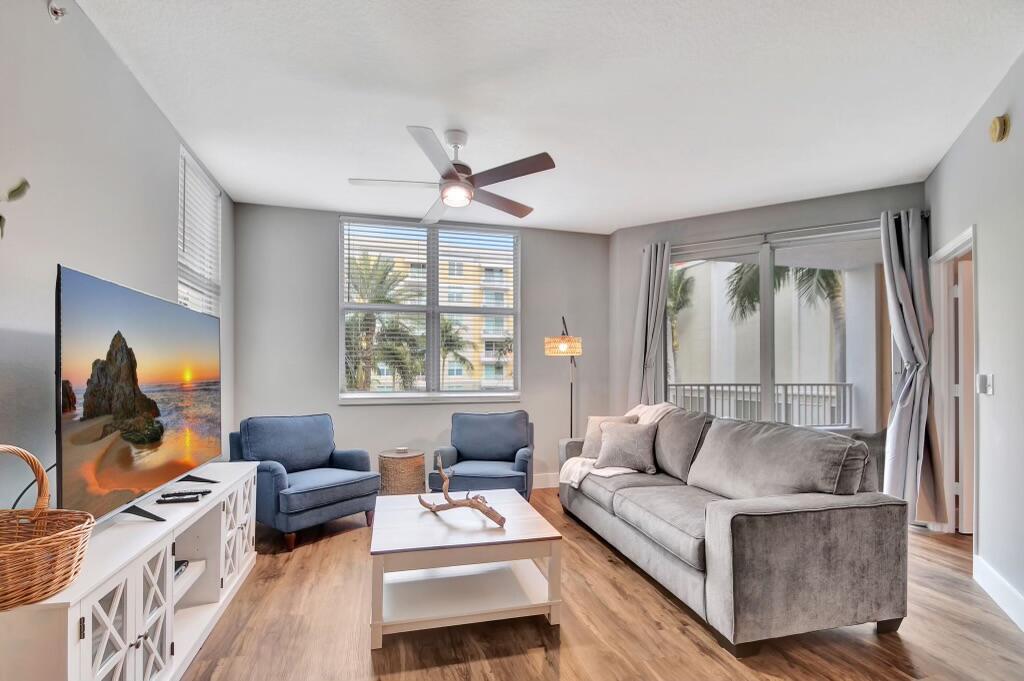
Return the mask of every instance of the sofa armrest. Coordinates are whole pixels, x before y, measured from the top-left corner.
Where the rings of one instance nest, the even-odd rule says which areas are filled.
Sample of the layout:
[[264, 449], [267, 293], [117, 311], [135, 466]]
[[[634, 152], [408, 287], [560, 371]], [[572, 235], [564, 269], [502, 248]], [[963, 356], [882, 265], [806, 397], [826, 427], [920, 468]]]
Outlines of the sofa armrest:
[[330, 465], [335, 468], [367, 472], [371, 470], [370, 457], [368, 452], [360, 449], [340, 450], [336, 449], [332, 454], [330, 460]]
[[441, 456], [441, 465], [447, 469], [454, 465], [458, 460], [458, 450], [453, 446], [443, 446], [436, 449], [432, 460], [427, 464], [429, 472], [437, 469], [437, 457]]
[[264, 460], [259, 462], [257, 469], [257, 483], [256, 516], [259, 522], [269, 525], [273, 525], [275, 517], [279, 509], [279, 493], [289, 487], [287, 472], [282, 464], [273, 460]]
[[878, 492], [841, 495], [811, 493], [710, 502], [706, 508], [706, 620], [734, 645], [840, 626], [902, 618], [907, 611], [907, 502]]
[[563, 438], [559, 440], [559, 464], [560, 468], [570, 458], [580, 456], [582, 451], [584, 438]]

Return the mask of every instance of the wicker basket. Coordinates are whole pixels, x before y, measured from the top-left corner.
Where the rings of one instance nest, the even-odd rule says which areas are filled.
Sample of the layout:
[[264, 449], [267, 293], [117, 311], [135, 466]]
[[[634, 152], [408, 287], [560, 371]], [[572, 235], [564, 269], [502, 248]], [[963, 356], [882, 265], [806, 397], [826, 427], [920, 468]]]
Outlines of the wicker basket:
[[0, 445], [0, 454], [10, 454], [22, 459], [31, 467], [37, 483], [37, 500], [34, 510], [0, 510], [0, 612], [19, 606], [43, 600], [67, 587], [79, 574], [95, 519], [91, 514], [79, 511], [49, 508], [49, 482], [45, 470], [39, 461], [28, 451], [9, 445]]

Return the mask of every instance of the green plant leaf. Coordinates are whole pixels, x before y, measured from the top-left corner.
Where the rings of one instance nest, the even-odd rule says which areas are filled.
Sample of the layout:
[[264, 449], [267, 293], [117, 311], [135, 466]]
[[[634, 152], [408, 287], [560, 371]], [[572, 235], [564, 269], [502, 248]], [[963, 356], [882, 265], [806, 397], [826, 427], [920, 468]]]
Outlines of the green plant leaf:
[[7, 194], [7, 201], [14, 201], [23, 197], [27, 192], [30, 187], [29, 183], [26, 179], [22, 178], [19, 183], [10, 189]]

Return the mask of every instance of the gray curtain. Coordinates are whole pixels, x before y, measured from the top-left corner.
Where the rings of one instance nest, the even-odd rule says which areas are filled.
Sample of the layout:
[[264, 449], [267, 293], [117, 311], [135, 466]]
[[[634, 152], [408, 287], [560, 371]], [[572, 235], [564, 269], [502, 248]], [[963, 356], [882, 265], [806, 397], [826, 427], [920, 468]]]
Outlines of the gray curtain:
[[928, 233], [918, 209], [906, 211], [887, 211], [882, 213], [880, 226], [889, 318], [898, 355], [893, 361], [900, 369], [889, 418], [885, 449], [884, 492], [908, 500], [911, 520], [945, 522], [945, 512], [938, 461], [933, 427], [929, 438], [930, 401], [930, 342], [933, 326], [928, 287]]
[[651, 243], [643, 249], [640, 286], [635, 320], [628, 388], [629, 405], [656, 403], [658, 399], [659, 378], [660, 372], [659, 359], [664, 341], [664, 327], [670, 257], [670, 245], [666, 243]]

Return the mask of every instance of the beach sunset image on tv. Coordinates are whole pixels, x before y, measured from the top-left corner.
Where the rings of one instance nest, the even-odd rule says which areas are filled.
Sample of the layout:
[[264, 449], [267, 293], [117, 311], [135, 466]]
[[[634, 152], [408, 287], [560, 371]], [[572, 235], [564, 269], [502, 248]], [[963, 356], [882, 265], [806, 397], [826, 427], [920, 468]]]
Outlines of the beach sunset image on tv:
[[61, 268], [59, 336], [61, 476], [61, 506], [87, 511], [99, 517], [220, 454], [220, 372], [218, 319], [66, 268]]

